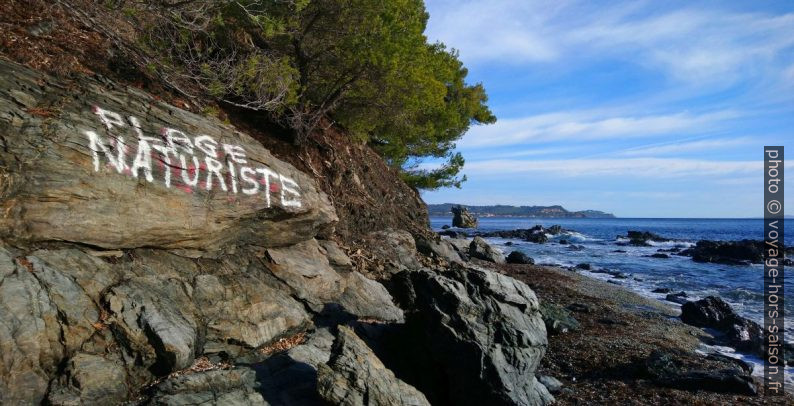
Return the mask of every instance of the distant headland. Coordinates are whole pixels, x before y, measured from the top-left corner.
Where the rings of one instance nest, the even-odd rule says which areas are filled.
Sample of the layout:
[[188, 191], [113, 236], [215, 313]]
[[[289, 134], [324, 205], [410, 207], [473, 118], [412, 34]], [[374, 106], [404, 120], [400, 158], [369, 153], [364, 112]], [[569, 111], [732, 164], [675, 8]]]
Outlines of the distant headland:
[[[559, 205], [547, 206], [526, 206], [492, 205], [479, 206], [461, 205], [469, 209], [470, 213], [478, 217], [525, 217], [548, 218], [616, 218], [613, 214], [595, 210], [569, 211]], [[447, 216], [451, 214], [451, 208], [459, 205], [451, 203], [445, 203], [441, 204], [428, 204], [429, 216]]]

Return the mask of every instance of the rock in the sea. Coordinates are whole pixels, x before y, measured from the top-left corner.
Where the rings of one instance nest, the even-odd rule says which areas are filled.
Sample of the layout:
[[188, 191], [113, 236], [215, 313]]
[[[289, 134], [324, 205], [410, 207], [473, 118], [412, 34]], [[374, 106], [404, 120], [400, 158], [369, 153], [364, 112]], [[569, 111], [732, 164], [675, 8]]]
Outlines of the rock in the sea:
[[688, 296], [685, 292], [681, 291], [680, 292], [674, 293], [670, 293], [666, 295], [665, 300], [675, 303], [682, 304], [682, 305], [688, 302]]
[[3, 183], [0, 205], [0, 237], [10, 242], [69, 241], [107, 249], [153, 247], [186, 249], [201, 254], [211, 254], [247, 243], [273, 247], [296, 243], [331, 231], [337, 217], [326, 195], [317, 188], [314, 180], [291, 165], [276, 158], [258, 142], [229, 125], [170, 106], [144, 93], [81, 76], [67, 84], [6, 60], [0, 60], [0, 132], [4, 141], [0, 153]]
[[478, 224], [477, 220], [468, 210], [468, 209], [462, 206], [453, 206], [451, 210], [453, 214], [453, 218], [452, 223], [453, 227], [464, 228], [476, 228]]
[[325, 400], [334, 405], [355, 406], [422, 406], [430, 404], [424, 395], [416, 389], [396, 377], [393, 372], [387, 369], [367, 345], [356, 334], [353, 330], [345, 326], [339, 326], [338, 334], [331, 351], [331, 357], [327, 364], [320, 364], [318, 371], [318, 392]]
[[660, 242], [669, 241], [670, 239], [665, 238], [654, 233], [645, 231], [628, 231], [626, 237], [630, 240], [629, 243], [630, 245], [641, 246], [651, 246], [647, 241]]
[[553, 398], [544, 386], [536, 381], [535, 372], [547, 346], [546, 329], [540, 313], [538, 300], [533, 291], [523, 283], [507, 276], [476, 267], [454, 267], [443, 273], [424, 271], [402, 273], [394, 280], [394, 296], [406, 311], [406, 340], [412, 343], [411, 354], [406, 354], [402, 348], [399, 357], [403, 362], [402, 376], [412, 376], [411, 383], [424, 393], [433, 404], [479, 405], [544, 405], [552, 402]]
[[702, 240], [697, 242], [695, 246], [682, 251], [678, 254], [684, 256], [690, 256], [695, 262], [705, 262], [718, 263], [732, 265], [744, 265], [750, 263], [761, 263], [764, 258], [764, 242], [752, 240], [730, 241], [714, 241]]
[[657, 288], [652, 291], [654, 293], [660, 293], [664, 294], [671, 293], [673, 289], [669, 288]]
[[513, 251], [506, 257], [506, 262], [512, 264], [534, 264], [534, 260], [530, 257], [524, 253], [519, 251]]
[[505, 261], [504, 255], [498, 249], [493, 247], [482, 238], [478, 236], [471, 241], [469, 248], [469, 253], [470, 257], [475, 258], [494, 263], [504, 263]]
[[724, 334], [723, 338], [727, 344], [736, 348], [741, 351], [747, 351], [755, 353], [762, 353], [764, 344], [763, 328], [754, 322], [736, 314], [729, 304], [720, 298], [712, 295], [700, 300], [683, 304], [682, 308], [681, 319], [684, 323], [699, 327], [705, 327], [714, 329]]
[[576, 266], [577, 269], [587, 270], [591, 270], [592, 266], [588, 263], [581, 263]]
[[663, 253], [655, 253], [648, 256], [652, 258], [665, 259], [669, 258], [671, 257], [667, 254]]

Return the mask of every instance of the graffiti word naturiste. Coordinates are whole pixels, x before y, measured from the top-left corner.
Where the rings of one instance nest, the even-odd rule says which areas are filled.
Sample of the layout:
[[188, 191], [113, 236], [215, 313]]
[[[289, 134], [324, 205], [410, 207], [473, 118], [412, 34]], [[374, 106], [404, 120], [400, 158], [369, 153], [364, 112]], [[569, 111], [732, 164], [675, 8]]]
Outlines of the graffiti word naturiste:
[[[107, 140], [94, 131], [85, 131], [92, 152], [95, 173], [101, 170], [101, 154], [108, 161], [107, 166], [135, 178], [142, 176], [149, 182], [153, 182], [158, 171], [167, 189], [173, 186], [192, 194], [196, 189], [213, 190], [217, 188], [228, 193], [251, 195], [263, 194], [267, 208], [271, 207], [272, 194], [276, 195], [282, 207], [301, 207], [299, 186], [295, 181], [264, 166], [250, 166], [244, 148], [238, 145], [220, 143], [208, 135], [190, 136], [179, 130], [165, 127], [160, 129], [159, 137], [144, 136], [140, 121], [131, 115], [126, 122], [120, 114], [94, 106], [93, 111], [112, 136]], [[137, 150], [132, 158], [128, 156], [129, 149], [123, 136], [119, 134], [122, 129], [131, 130], [137, 138]], [[160, 170], [153, 167], [153, 155]]]

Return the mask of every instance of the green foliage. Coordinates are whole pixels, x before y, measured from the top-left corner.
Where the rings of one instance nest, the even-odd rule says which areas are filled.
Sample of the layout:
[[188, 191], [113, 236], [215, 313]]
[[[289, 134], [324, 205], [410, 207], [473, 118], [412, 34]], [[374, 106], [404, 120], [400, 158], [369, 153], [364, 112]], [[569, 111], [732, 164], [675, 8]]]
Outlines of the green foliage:
[[[189, 80], [198, 85], [203, 93], [229, 103], [269, 112], [275, 118], [295, 129], [299, 142], [327, 118], [347, 129], [351, 136], [372, 145], [391, 166], [402, 169], [407, 183], [423, 189], [458, 186], [466, 177], [457, 177], [464, 163], [462, 155], [453, 153], [455, 142], [474, 124], [494, 123], [495, 118], [486, 105], [487, 97], [481, 84], [466, 84], [467, 71], [458, 58], [458, 54], [439, 43], [429, 43], [423, 33], [428, 19], [422, 0], [395, 0], [383, 1], [361, 0], [249, 0], [227, 1], [194, 0], [181, 7], [170, 7], [161, 14], [164, 18], [144, 27], [144, 41], [147, 51], [157, 56], [158, 70], [166, 72], [176, 85]], [[424, 157], [442, 158], [447, 161], [437, 170], [420, 170], [407, 163]]]

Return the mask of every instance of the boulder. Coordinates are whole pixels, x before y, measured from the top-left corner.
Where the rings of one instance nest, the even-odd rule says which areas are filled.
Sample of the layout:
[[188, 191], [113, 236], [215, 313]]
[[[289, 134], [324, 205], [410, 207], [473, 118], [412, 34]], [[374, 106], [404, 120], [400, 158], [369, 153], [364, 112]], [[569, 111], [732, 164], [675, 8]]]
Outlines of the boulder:
[[547, 375], [541, 375], [536, 379], [547, 388], [550, 393], [554, 394], [559, 393], [563, 386], [562, 382], [555, 378], [551, 376]]
[[535, 372], [547, 346], [546, 330], [540, 313], [538, 300], [533, 291], [523, 283], [507, 276], [477, 267], [452, 267], [443, 273], [424, 271], [400, 273], [394, 280], [393, 292], [397, 300], [406, 311], [405, 332], [399, 342], [412, 342], [412, 348], [402, 348], [394, 358], [401, 376], [424, 393], [433, 404], [484, 405], [544, 405], [552, 402], [553, 398], [544, 386], [536, 381]]
[[468, 209], [462, 206], [453, 206], [451, 210], [453, 214], [453, 218], [452, 223], [453, 227], [464, 228], [476, 228], [478, 224], [477, 220], [474, 216], [469, 213]]
[[[544, 243], [548, 241], [548, 237], [547, 234], [554, 234], [549, 230], [540, 225], [537, 225], [529, 229], [504, 230], [482, 233], [478, 234], [483, 237], [513, 238], [522, 239], [522, 240], [537, 243]], [[563, 230], [558, 226], [553, 226], [553, 231], [559, 233]]]
[[524, 253], [519, 251], [513, 251], [506, 257], [506, 262], [512, 264], [534, 264], [534, 260], [530, 257]]
[[107, 249], [130, 248], [145, 246], [191, 250], [201, 255], [213, 254], [247, 242], [271, 247], [297, 243], [331, 231], [337, 217], [326, 195], [316, 187], [314, 180], [287, 163], [279, 160], [254, 139], [218, 121], [178, 109], [141, 92], [88, 77], [80, 77], [65, 83], [6, 60], [0, 60], [0, 135], [4, 141], [0, 153], [0, 178], [4, 179], [0, 193], [0, 237], [12, 243], [47, 241], [69, 241]]
[[153, 388], [154, 393], [151, 397], [149, 404], [160, 405], [196, 405], [203, 404], [226, 405], [259, 405], [264, 406], [269, 405], [257, 390], [256, 373], [252, 369], [245, 367], [236, 367], [231, 369], [220, 369], [198, 372], [189, 372], [171, 377], [160, 383]]
[[540, 312], [547, 331], [552, 334], [559, 334], [580, 329], [580, 324], [570, 313], [566, 308], [550, 303], [545, 302], [540, 304]]
[[417, 247], [413, 236], [406, 231], [389, 229], [370, 233], [365, 238], [364, 243], [371, 253], [385, 262], [385, 271], [387, 277], [405, 270], [414, 270], [418, 269], [422, 266], [417, 257]]
[[479, 237], [474, 237], [469, 246], [469, 255], [474, 258], [480, 259], [486, 261], [500, 264], [506, 262], [502, 252], [488, 244], [484, 239], [478, 236]]
[[443, 260], [449, 263], [461, 263], [465, 260], [461, 256], [456, 248], [451, 244], [449, 240], [441, 238], [433, 239], [431, 238], [417, 237], [416, 242], [417, 250], [422, 254], [426, 256]]
[[702, 240], [697, 242], [695, 246], [682, 251], [678, 254], [684, 256], [690, 256], [695, 262], [705, 262], [718, 263], [732, 265], [745, 265], [749, 263], [761, 263], [764, 259], [764, 242], [751, 240], [731, 241], [714, 241]]
[[430, 404], [424, 395], [416, 389], [396, 377], [393, 372], [387, 369], [367, 345], [355, 333], [351, 328], [339, 325], [338, 334], [331, 351], [331, 358], [326, 365], [319, 365], [318, 376], [318, 393], [328, 402], [335, 405], [356, 406], [375, 405], [390, 406], [421, 406]]
[[675, 303], [682, 304], [682, 305], [688, 302], [688, 296], [685, 292], [681, 291], [677, 293], [668, 293], [665, 298], [665, 300]]
[[657, 384], [678, 389], [697, 391], [701, 390], [725, 393], [733, 393], [752, 396], [757, 394], [757, 387], [749, 371], [739, 367], [734, 363], [723, 362], [725, 368], [707, 370], [695, 368], [685, 368], [674, 355], [660, 350], [654, 350], [645, 362], [644, 367], [647, 375]]
[[715, 329], [723, 334], [722, 338], [727, 344], [736, 348], [741, 351], [747, 351], [755, 353], [763, 353], [764, 339], [763, 330], [761, 326], [754, 322], [736, 314], [729, 304], [718, 297], [710, 296], [697, 301], [684, 303], [681, 310], [681, 319], [684, 323], [698, 327], [703, 327]]
[[651, 232], [643, 231], [628, 231], [626, 238], [630, 239], [629, 243], [630, 245], [641, 246], [651, 246], [647, 241], [659, 242], [670, 241], [670, 239], [663, 237]]

